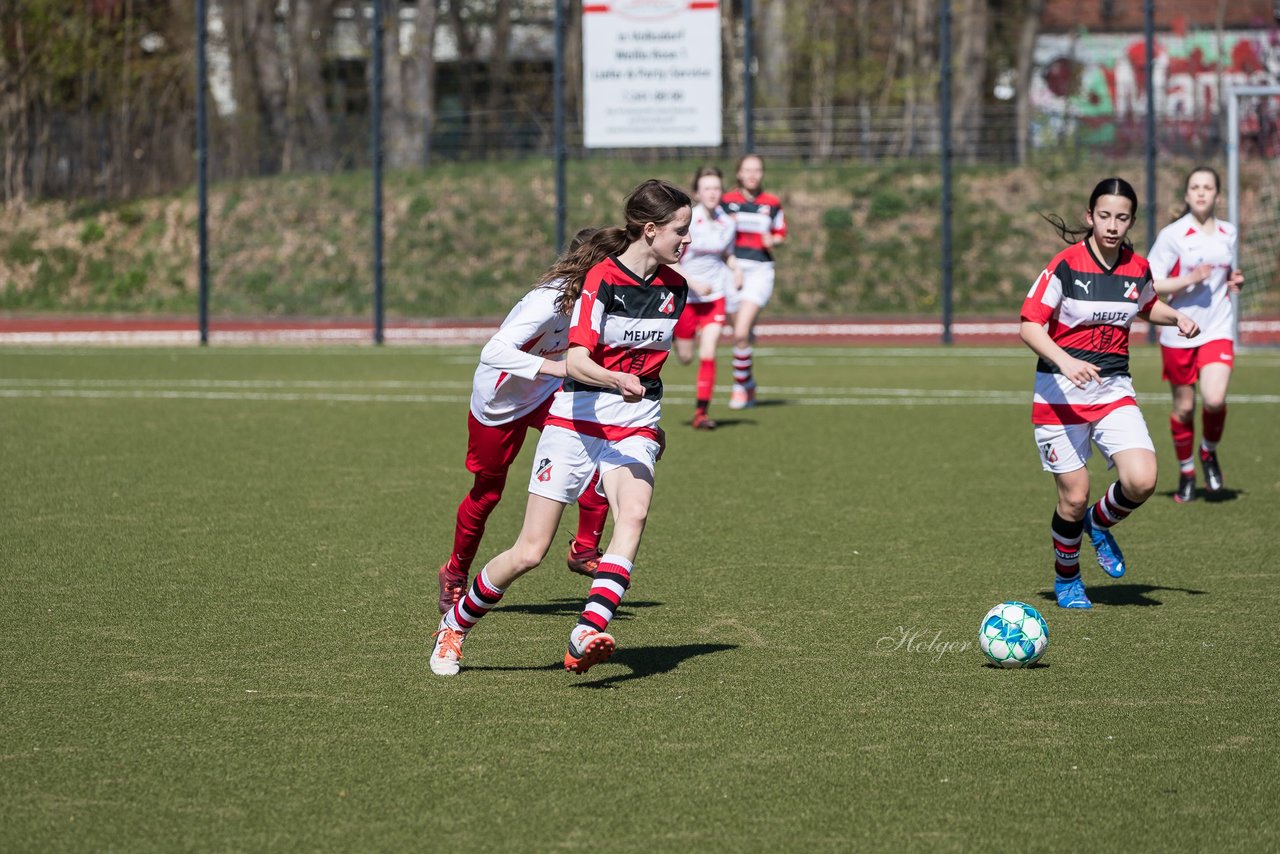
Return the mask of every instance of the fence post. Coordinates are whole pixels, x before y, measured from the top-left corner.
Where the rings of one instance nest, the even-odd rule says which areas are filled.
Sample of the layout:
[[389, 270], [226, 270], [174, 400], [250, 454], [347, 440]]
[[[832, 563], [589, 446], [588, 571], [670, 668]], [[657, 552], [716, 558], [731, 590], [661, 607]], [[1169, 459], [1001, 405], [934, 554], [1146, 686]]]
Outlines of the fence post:
[[373, 263], [374, 343], [381, 345], [384, 341], [383, 246], [382, 120], [383, 74], [383, 0], [373, 0], [372, 63], [371, 145], [373, 189]]
[[198, 203], [198, 319], [200, 344], [207, 347], [209, 330], [208, 315], [209, 291], [207, 165], [208, 154], [207, 107], [206, 97], [207, 83], [206, 46], [207, 34], [207, 13], [206, 0], [196, 0], [196, 49], [197, 53], [196, 84], [196, 136]]

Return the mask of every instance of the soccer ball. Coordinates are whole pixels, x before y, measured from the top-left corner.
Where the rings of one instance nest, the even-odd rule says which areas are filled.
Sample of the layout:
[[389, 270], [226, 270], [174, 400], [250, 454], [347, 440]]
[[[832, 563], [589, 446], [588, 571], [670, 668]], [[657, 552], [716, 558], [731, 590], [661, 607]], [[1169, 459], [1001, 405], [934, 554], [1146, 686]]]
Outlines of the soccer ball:
[[995, 606], [988, 611], [982, 622], [979, 637], [979, 646], [989, 660], [1000, 667], [1011, 668], [1025, 667], [1039, 660], [1047, 649], [1049, 638], [1049, 631], [1046, 621], [1036, 609], [1022, 602], [1008, 601]]

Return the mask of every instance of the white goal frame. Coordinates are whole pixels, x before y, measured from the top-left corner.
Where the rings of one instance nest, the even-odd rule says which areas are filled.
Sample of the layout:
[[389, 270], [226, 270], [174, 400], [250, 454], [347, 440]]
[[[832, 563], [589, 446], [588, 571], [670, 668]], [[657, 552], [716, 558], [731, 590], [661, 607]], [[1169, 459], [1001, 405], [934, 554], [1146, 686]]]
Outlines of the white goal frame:
[[[1240, 177], [1239, 173], [1240, 115], [1239, 105], [1242, 98], [1263, 97], [1280, 97], [1280, 85], [1228, 85], [1226, 89], [1227, 125], [1228, 221], [1239, 230], [1242, 226], [1240, 219]], [[1233, 300], [1235, 322], [1235, 338], [1239, 341], [1240, 310], [1239, 299], [1236, 295]], [[1239, 266], [1239, 240], [1233, 252], [1233, 266]]]

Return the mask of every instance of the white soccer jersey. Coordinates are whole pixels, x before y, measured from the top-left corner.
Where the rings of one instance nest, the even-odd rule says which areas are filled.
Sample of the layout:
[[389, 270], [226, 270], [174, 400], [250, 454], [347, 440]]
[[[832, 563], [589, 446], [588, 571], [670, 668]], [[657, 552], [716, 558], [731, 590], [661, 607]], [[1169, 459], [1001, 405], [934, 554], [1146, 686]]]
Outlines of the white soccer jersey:
[[687, 278], [713, 287], [712, 293], [703, 296], [691, 287], [687, 298], [690, 303], [711, 302], [723, 297], [732, 285], [732, 272], [726, 264], [725, 257], [732, 251], [736, 238], [736, 225], [734, 219], [719, 207], [709, 214], [703, 205], [696, 205], [693, 212], [690, 227], [690, 243], [684, 251], [680, 264]]
[[684, 307], [688, 290], [685, 279], [671, 268], [661, 264], [648, 279], [641, 279], [620, 262], [612, 255], [589, 270], [582, 293], [575, 305], [568, 343], [589, 348], [592, 361], [612, 371], [625, 372], [638, 376], [645, 392], [641, 401], [627, 403], [617, 389], [596, 387], [568, 378], [554, 399], [546, 424], [613, 441], [637, 435], [656, 439], [663, 388], [659, 370], [671, 352], [675, 324]]
[[1234, 226], [1221, 220], [1216, 220], [1216, 227], [1210, 234], [1201, 231], [1193, 214], [1188, 213], [1161, 230], [1148, 257], [1153, 277], [1158, 280], [1178, 276], [1203, 263], [1213, 265], [1213, 271], [1205, 281], [1167, 297], [1167, 302], [1193, 319], [1201, 329], [1200, 335], [1192, 339], [1180, 337], [1175, 326], [1161, 328], [1160, 345], [1172, 348], [1194, 348], [1215, 340], [1235, 340], [1234, 310], [1227, 283], [1232, 268], [1237, 232]]
[[544, 359], [563, 360], [568, 345], [569, 317], [556, 312], [555, 301], [563, 291], [554, 283], [530, 291], [516, 304], [502, 323], [498, 331], [483, 348], [479, 364], [474, 374], [470, 413], [481, 423], [490, 426], [508, 423], [533, 411], [561, 386], [562, 378], [537, 373]]

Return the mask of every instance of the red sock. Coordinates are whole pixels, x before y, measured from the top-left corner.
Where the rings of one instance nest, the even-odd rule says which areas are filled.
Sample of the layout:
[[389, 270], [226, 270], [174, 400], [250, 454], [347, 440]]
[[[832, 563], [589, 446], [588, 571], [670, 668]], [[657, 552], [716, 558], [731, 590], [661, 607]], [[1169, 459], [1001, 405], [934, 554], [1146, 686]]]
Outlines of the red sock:
[[716, 370], [716, 362], [714, 358], [700, 360], [696, 386], [696, 399], [700, 401], [709, 401], [713, 394]]
[[487, 519], [499, 503], [505, 484], [505, 473], [498, 477], [488, 477], [478, 473], [472, 488], [459, 505], [456, 517], [453, 551], [448, 563], [463, 573], [468, 573], [484, 533]]
[[1225, 404], [1218, 412], [1212, 412], [1206, 408], [1202, 410], [1203, 441], [1214, 446], [1221, 440], [1224, 430], [1227, 408]]
[[1174, 415], [1170, 415], [1170, 426], [1175, 454], [1180, 463], [1185, 465], [1193, 460], [1194, 433], [1194, 422], [1183, 422]]
[[574, 550], [579, 553], [586, 552], [594, 552], [598, 549], [609, 508], [607, 499], [598, 493], [596, 487], [599, 477], [598, 471], [584, 493], [578, 500], [578, 527], [575, 536]]

